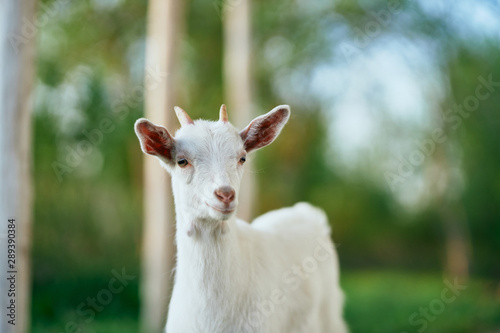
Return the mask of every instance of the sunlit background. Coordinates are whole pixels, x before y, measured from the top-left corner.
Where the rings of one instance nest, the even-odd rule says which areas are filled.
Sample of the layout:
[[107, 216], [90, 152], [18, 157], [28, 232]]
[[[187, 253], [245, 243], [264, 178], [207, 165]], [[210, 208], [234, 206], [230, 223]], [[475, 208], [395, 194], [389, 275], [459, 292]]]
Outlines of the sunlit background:
[[[277, 141], [258, 153], [252, 171], [259, 180], [255, 215], [300, 201], [308, 201], [323, 208], [329, 216], [341, 261], [342, 284], [347, 296], [345, 315], [352, 332], [500, 332], [500, 2], [495, 0], [402, 1], [253, 0], [252, 5], [252, 68], [255, 117], [280, 104], [290, 104], [293, 116]], [[147, 1], [131, 0], [43, 1], [39, 3], [38, 14], [47, 17], [38, 31], [35, 94], [34, 135], [35, 211], [34, 215], [32, 332], [67, 332], [67, 322], [77, 322], [83, 332], [138, 332], [142, 205], [142, 154], [132, 128], [135, 120], [143, 115], [143, 99]], [[221, 1], [189, 1], [185, 34], [181, 47], [180, 105], [194, 118], [216, 119], [223, 99]], [[78, 307], [103, 289], [116, 271], [124, 269], [133, 277], [125, 288], [91, 319]], [[74, 151], [100, 127], [103, 119], [111, 119], [108, 129], [84, 157]], [[442, 300], [443, 291], [457, 279], [463, 281], [452, 302]]]

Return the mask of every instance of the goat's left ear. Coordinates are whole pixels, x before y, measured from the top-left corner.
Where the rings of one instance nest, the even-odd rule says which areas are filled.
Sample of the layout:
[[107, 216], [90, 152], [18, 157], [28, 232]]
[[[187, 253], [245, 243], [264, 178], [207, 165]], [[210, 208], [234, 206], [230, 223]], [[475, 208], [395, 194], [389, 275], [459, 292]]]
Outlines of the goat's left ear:
[[166, 128], [154, 124], [147, 119], [141, 118], [135, 122], [134, 129], [136, 134], [139, 139], [142, 151], [147, 154], [155, 156], [169, 164], [173, 163], [173, 158], [175, 143], [175, 141]]
[[244, 143], [245, 150], [248, 152], [259, 149], [268, 145], [275, 140], [288, 120], [290, 115], [290, 107], [287, 105], [281, 105], [276, 107], [266, 114], [256, 118], [245, 128], [239, 133]]

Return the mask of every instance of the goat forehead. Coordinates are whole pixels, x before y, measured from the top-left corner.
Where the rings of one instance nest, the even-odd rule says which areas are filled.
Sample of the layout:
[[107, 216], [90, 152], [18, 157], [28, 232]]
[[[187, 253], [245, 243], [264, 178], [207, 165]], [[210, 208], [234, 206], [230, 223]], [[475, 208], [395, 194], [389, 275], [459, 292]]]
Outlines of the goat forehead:
[[210, 159], [219, 157], [231, 157], [243, 150], [243, 143], [236, 129], [231, 125], [226, 123], [197, 120], [195, 124], [183, 127], [176, 132], [175, 139], [177, 143], [178, 152], [190, 155], [195, 158], [206, 158]]

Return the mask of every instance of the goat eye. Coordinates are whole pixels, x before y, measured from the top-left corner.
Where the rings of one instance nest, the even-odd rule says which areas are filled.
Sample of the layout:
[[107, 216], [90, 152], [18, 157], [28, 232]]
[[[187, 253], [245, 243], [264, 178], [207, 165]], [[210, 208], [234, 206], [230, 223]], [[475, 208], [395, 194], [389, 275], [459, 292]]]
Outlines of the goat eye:
[[240, 163], [241, 164], [242, 164], [246, 162], [246, 156], [242, 156], [239, 161]]
[[188, 159], [182, 158], [181, 158], [177, 160], [177, 164], [182, 168], [187, 166], [190, 163], [186, 160]]

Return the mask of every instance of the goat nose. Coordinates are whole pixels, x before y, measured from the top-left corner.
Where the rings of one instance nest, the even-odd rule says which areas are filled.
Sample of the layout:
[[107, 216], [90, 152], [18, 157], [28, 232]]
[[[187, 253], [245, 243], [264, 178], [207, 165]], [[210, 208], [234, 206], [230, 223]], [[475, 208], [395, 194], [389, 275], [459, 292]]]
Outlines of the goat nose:
[[214, 192], [214, 193], [218, 200], [222, 202], [227, 204], [231, 202], [235, 199], [235, 192], [233, 188], [229, 186], [223, 186], [219, 188]]

